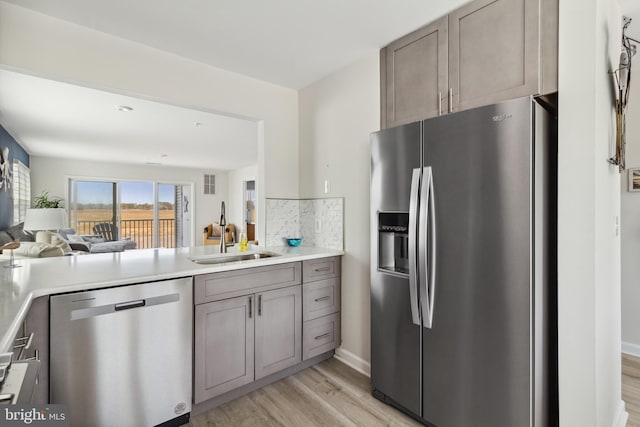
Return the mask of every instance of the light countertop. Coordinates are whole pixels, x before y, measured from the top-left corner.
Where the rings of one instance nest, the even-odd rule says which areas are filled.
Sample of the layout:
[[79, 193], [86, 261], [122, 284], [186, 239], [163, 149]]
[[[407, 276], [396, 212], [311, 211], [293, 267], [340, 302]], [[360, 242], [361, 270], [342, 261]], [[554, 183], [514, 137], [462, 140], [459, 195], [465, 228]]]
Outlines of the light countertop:
[[[111, 253], [36, 259], [20, 259], [15, 262], [22, 267], [14, 268], [4, 268], [6, 261], [0, 262], [0, 352], [10, 351], [13, 340], [34, 298], [47, 295], [153, 281], [262, 266], [326, 257], [343, 255], [343, 251], [309, 247], [252, 247], [248, 253], [261, 252], [272, 252], [280, 256], [229, 263], [204, 265], [191, 262], [192, 258], [218, 254], [218, 248], [214, 246], [172, 249], [145, 249]], [[229, 248], [229, 254], [236, 252], [237, 247]]]

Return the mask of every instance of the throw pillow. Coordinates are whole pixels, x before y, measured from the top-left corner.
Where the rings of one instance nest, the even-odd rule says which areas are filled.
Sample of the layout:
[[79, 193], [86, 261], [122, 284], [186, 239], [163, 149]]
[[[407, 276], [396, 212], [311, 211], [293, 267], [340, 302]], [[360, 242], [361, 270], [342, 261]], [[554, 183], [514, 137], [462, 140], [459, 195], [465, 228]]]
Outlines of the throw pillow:
[[82, 236], [82, 237], [84, 241], [92, 244], [99, 243], [103, 243], [107, 240], [105, 238], [98, 236], [92, 236], [84, 235], [86, 236]]
[[82, 236], [75, 234], [67, 234], [67, 240], [74, 243], [84, 243], [85, 241]]
[[75, 229], [71, 228], [65, 228], [57, 231], [60, 236], [65, 240], [69, 240], [67, 236], [70, 234], [77, 234]]
[[14, 240], [10, 234], [5, 231], [0, 231], [0, 246], [4, 246], [4, 245], [13, 241]]
[[13, 226], [6, 230], [13, 238], [18, 238], [22, 242], [35, 242], [35, 235], [29, 231], [23, 230], [24, 223], [20, 223]]
[[51, 244], [52, 244], [60, 248], [66, 253], [71, 252], [71, 248], [67, 242], [67, 241], [63, 239], [63, 238], [56, 234], [52, 234], [54, 235], [51, 238]]

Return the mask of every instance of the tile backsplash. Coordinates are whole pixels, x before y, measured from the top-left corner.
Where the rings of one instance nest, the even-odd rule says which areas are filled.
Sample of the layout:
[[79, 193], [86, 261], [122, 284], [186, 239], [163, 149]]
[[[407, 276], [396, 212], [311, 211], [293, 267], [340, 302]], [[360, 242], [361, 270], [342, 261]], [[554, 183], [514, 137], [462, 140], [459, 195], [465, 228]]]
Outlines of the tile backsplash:
[[266, 246], [281, 246], [286, 245], [285, 237], [304, 237], [301, 246], [319, 247], [342, 250], [344, 249], [344, 198], [323, 198], [319, 199], [266, 199]]

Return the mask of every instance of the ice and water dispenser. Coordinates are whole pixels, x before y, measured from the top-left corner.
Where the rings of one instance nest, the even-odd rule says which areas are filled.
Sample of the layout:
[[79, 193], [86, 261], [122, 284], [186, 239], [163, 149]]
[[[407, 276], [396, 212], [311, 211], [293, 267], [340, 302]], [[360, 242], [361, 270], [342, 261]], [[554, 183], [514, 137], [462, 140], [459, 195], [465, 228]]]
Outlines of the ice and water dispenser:
[[405, 212], [378, 212], [378, 269], [384, 272], [400, 273], [409, 274], [408, 234], [409, 214]]

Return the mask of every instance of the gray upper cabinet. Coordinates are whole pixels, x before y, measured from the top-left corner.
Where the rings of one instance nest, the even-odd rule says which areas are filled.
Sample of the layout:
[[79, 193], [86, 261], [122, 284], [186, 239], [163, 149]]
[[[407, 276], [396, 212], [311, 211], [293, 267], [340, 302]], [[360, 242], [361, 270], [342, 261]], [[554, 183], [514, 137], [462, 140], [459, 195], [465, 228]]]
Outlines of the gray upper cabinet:
[[[557, 91], [558, 0], [475, 0], [433, 23], [392, 43], [381, 51], [381, 93], [382, 129], [434, 116], [440, 113], [454, 112], [528, 95], [546, 95]], [[434, 40], [427, 42], [437, 28], [444, 28], [438, 31], [438, 50], [436, 55]], [[445, 34], [444, 43], [439, 40], [439, 34]], [[445, 77], [439, 75], [444, 69]], [[438, 72], [437, 84], [434, 76]]]
[[538, 51], [539, 19], [538, 0], [478, 0], [449, 14], [450, 33], [449, 42], [449, 69], [454, 111], [490, 104], [504, 100], [538, 93]]
[[290, 287], [257, 294], [257, 314], [255, 318], [255, 378], [258, 379], [299, 363], [302, 359], [302, 293], [301, 286]]
[[392, 43], [381, 51], [381, 92], [382, 100], [381, 109], [382, 127], [388, 127], [397, 126], [440, 114], [445, 105], [448, 86], [447, 18], [445, 17]]

